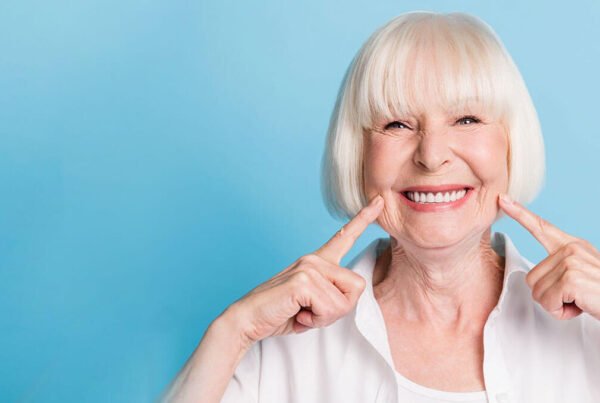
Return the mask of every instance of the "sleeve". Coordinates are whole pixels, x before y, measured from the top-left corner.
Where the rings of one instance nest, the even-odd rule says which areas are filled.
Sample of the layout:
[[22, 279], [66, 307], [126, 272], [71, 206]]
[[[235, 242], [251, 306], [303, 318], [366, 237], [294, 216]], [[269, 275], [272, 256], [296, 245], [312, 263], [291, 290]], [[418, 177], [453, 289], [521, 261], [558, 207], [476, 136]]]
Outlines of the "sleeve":
[[583, 313], [583, 328], [584, 348], [587, 372], [590, 382], [588, 388], [589, 393], [593, 396], [593, 401], [600, 401], [600, 386], [596, 380], [600, 379], [600, 321], [587, 313]]
[[258, 403], [259, 377], [261, 361], [262, 341], [258, 341], [246, 353], [238, 365], [224, 393], [221, 403]]

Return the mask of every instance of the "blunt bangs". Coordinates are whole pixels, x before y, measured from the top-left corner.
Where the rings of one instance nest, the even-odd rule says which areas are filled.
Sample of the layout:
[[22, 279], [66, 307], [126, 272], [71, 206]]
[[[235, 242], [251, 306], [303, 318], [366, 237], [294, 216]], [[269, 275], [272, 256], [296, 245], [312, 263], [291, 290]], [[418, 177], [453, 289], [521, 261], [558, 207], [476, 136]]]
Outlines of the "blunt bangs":
[[[357, 127], [371, 128], [380, 120], [388, 121], [415, 114], [425, 109], [428, 100], [436, 99], [444, 110], [454, 113], [459, 113], [476, 110], [492, 118], [505, 121], [510, 97], [506, 69], [507, 61], [502, 58], [503, 54], [492, 48], [498, 44], [491, 38], [483, 38], [455, 22], [451, 16], [445, 19], [428, 16], [415, 21], [407, 21], [405, 27], [399, 32], [392, 30], [384, 31], [366, 55], [357, 61], [354, 79], [361, 84], [357, 89], [355, 103]], [[419, 22], [426, 18], [430, 20], [425, 29]]]

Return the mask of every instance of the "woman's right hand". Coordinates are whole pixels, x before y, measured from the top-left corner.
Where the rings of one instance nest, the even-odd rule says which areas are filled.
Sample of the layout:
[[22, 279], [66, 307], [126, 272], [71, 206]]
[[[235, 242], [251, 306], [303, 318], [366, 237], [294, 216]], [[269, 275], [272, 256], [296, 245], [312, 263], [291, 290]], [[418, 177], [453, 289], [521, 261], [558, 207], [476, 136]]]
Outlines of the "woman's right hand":
[[350, 221], [339, 230], [331, 239], [315, 252], [303, 256], [272, 278], [255, 288], [231, 305], [226, 311], [232, 312], [241, 329], [243, 342], [248, 349], [255, 342], [270, 336], [302, 332], [312, 328], [328, 326], [351, 311], [356, 304], [365, 287], [365, 281], [363, 277], [339, 265], [342, 258], [348, 252], [367, 226], [377, 218], [382, 210], [384, 202], [382, 196], [377, 196]]

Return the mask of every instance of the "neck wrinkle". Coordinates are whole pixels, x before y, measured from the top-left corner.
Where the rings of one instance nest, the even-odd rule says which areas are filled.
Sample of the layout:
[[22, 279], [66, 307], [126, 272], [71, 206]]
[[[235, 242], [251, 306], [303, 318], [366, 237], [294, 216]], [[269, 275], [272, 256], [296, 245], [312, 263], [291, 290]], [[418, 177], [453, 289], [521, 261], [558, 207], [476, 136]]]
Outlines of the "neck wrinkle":
[[468, 239], [459, 244], [444, 249], [426, 250], [411, 247], [391, 237], [388, 245], [377, 258], [373, 274], [373, 285], [374, 295], [383, 310], [397, 319], [435, 328], [442, 330], [471, 328], [481, 330], [481, 326], [497, 303], [501, 293], [504, 274], [504, 258], [496, 253], [491, 244], [491, 228], [476, 238]]

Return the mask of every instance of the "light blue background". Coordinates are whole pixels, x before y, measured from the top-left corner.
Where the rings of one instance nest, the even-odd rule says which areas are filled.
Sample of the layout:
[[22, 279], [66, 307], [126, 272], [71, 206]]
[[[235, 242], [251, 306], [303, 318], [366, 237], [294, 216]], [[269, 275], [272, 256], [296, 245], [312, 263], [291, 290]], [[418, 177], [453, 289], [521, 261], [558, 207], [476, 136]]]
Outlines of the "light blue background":
[[[537, 107], [547, 143], [547, 186], [531, 208], [566, 231], [600, 245], [598, 230], [598, 156], [600, 152], [598, 97], [600, 90], [600, 7], [596, 1], [580, 2], [576, 8], [565, 3], [456, 1], [306, 2], [78, 1], [18, 1], [0, 3], [0, 400], [27, 402], [143, 402], [155, 400], [191, 354], [209, 322], [233, 301], [327, 239], [343, 224], [327, 216], [319, 191], [319, 166], [329, 117], [342, 76], [355, 52], [373, 30], [401, 12], [413, 10], [466, 11], [481, 17], [497, 31], [520, 68]], [[523, 229], [504, 219], [494, 230], [507, 231], [531, 261], [546, 257], [541, 246]], [[370, 227], [343, 262], [383, 232]]]

